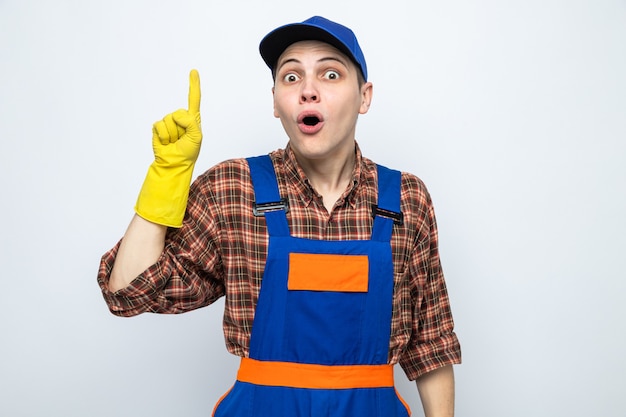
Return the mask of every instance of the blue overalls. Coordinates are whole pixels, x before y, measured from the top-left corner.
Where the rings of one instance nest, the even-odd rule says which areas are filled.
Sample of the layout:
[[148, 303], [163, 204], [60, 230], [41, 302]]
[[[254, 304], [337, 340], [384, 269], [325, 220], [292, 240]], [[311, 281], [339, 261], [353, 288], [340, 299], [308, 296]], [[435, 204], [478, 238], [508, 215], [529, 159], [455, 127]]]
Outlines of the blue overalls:
[[275, 172], [269, 155], [248, 159], [256, 198], [255, 214], [264, 215], [269, 236], [268, 254], [251, 334], [249, 357], [242, 360], [235, 384], [216, 406], [214, 417], [397, 417], [410, 415], [409, 409], [397, 394], [393, 383], [393, 366], [387, 364], [392, 315], [393, 271], [391, 240], [394, 217], [400, 216], [400, 173], [378, 166], [378, 206], [373, 207], [375, 215], [371, 240], [333, 241], [310, 240], [290, 236], [285, 204], [280, 198]]

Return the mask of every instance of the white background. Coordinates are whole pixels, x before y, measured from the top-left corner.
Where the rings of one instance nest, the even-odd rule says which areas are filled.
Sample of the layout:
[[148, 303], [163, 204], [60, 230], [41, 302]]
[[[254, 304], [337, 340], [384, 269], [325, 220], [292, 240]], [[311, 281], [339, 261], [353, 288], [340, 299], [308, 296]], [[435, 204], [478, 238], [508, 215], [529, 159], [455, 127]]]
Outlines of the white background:
[[[457, 416], [482, 417], [553, 416], [626, 416], [625, 299], [626, 291], [626, 2], [617, 0], [325, 1], [69, 1], [0, 0], [0, 220], [0, 416], [208, 416], [214, 403], [232, 384], [238, 360], [226, 354], [221, 331], [222, 303], [180, 316], [145, 315], [127, 320], [109, 314], [95, 281], [100, 256], [120, 239], [132, 215], [132, 207], [151, 159], [150, 132], [152, 122], [186, 104], [189, 69], [198, 68], [202, 79], [204, 144], [195, 174], [222, 160], [265, 153], [285, 145], [287, 139], [272, 112], [270, 74], [257, 53], [258, 41], [272, 28], [319, 14], [353, 27], [365, 52], [376, 93], [371, 111], [360, 119], [357, 135], [364, 154], [383, 164], [417, 174], [428, 184], [437, 209], [443, 262], [465, 363], [457, 368]], [[399, 388], [417, 416], [423, 415], [415, 387], [398, 371]]]

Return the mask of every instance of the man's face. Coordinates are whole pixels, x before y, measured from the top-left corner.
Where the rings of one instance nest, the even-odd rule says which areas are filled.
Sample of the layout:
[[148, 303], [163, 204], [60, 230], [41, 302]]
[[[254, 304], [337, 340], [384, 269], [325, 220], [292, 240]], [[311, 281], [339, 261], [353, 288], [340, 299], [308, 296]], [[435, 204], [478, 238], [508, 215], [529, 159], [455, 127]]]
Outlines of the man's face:
[[349, 58], [330, 45], [322, 42], [314, 41], [304, 41], [293, 44], [286, 49], [277, 61], [275, 84], [273, 89], [274, 101], [274, 116], [279, 118], [290, 140], [291, 145], [297, 157], [311, 160], [346, 158], [354, 153], [354, 145], [355, 131], [358, 115], [366, 113], [370, 105], [372, 94], [372, 83], [359, 84], [358, 68]]

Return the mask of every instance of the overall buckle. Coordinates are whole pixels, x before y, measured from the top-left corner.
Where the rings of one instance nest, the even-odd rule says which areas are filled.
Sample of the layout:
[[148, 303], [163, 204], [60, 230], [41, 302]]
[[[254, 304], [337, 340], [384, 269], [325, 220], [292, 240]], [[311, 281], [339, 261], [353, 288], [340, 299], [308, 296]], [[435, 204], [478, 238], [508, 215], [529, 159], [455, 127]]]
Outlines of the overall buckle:
[[281, 199], [280, 201], [274, 202], [263, 203], [259, 204], [255, 203], [253, 206], [253, 213], [255, 217], [259, 217], [264, 216], [264, 213], [270, 211], [285, 210], [285, 214], [289, 212], [289, 207], [287, 199]]
[[380, 208], [377, 204], [372, 204], [371, 209], [372, 207], [372, 217], [380, 216], [382, 217], [389, 218], [393, 220], [394, 224], [399, 225], [403, 225], [403, 212], [396, 212]]

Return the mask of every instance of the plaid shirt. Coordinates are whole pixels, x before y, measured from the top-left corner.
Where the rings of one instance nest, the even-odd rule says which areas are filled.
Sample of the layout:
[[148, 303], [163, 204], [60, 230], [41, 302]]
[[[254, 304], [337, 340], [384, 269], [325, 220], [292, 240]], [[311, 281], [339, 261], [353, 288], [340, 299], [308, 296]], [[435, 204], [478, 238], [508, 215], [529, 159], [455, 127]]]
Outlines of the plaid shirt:
[[[104, 297], [112, 313], [121, 316], [133, 316], [144, 312], [165, 313], [179, 313], [206, 306], [225, 294], [224, 331], [227, 349], [235, 355], [247, 357], [252, 324], [266, 259], [268, 240], [264, 219], [253, 215], [254, 194], [247, 163], [243, 158], [220, 163], [198, 177], [192, 184], [183, 228], [168, 230], [165, 248], [158, 261], [139, 276], [127, 287], [114, 293], [107, 290], [107, 283], [120, 243], [102, 257], [98, 278]], [[401, 190], [401, 209], [404, 215], [404, 226], [395, 225], [391, 242], [394, 262], [394, 287], [392, 325], [389, 349], [389, 364], [401, 364], [410, 380], [444, 365], [461, 363], [460, 345], [453, 330], [453, 321], [438, 252], [437, 230], [432, 203], [425, 185], [415, 176], [403, 172]], [[285, 150], [271, 152], [281, 194], [289, 200], [288, 222], [293, 236], [302, 238], [332, 240], [361, 240], [370, 238], [373, 221], [371, 207], [377, 201], [377, 175], [375, 163], [362, 156], [357, 145], [355, 167], [351, 184], [330, 213], [324, 207], [322, 198], [310, 185], [288, 145]]]

